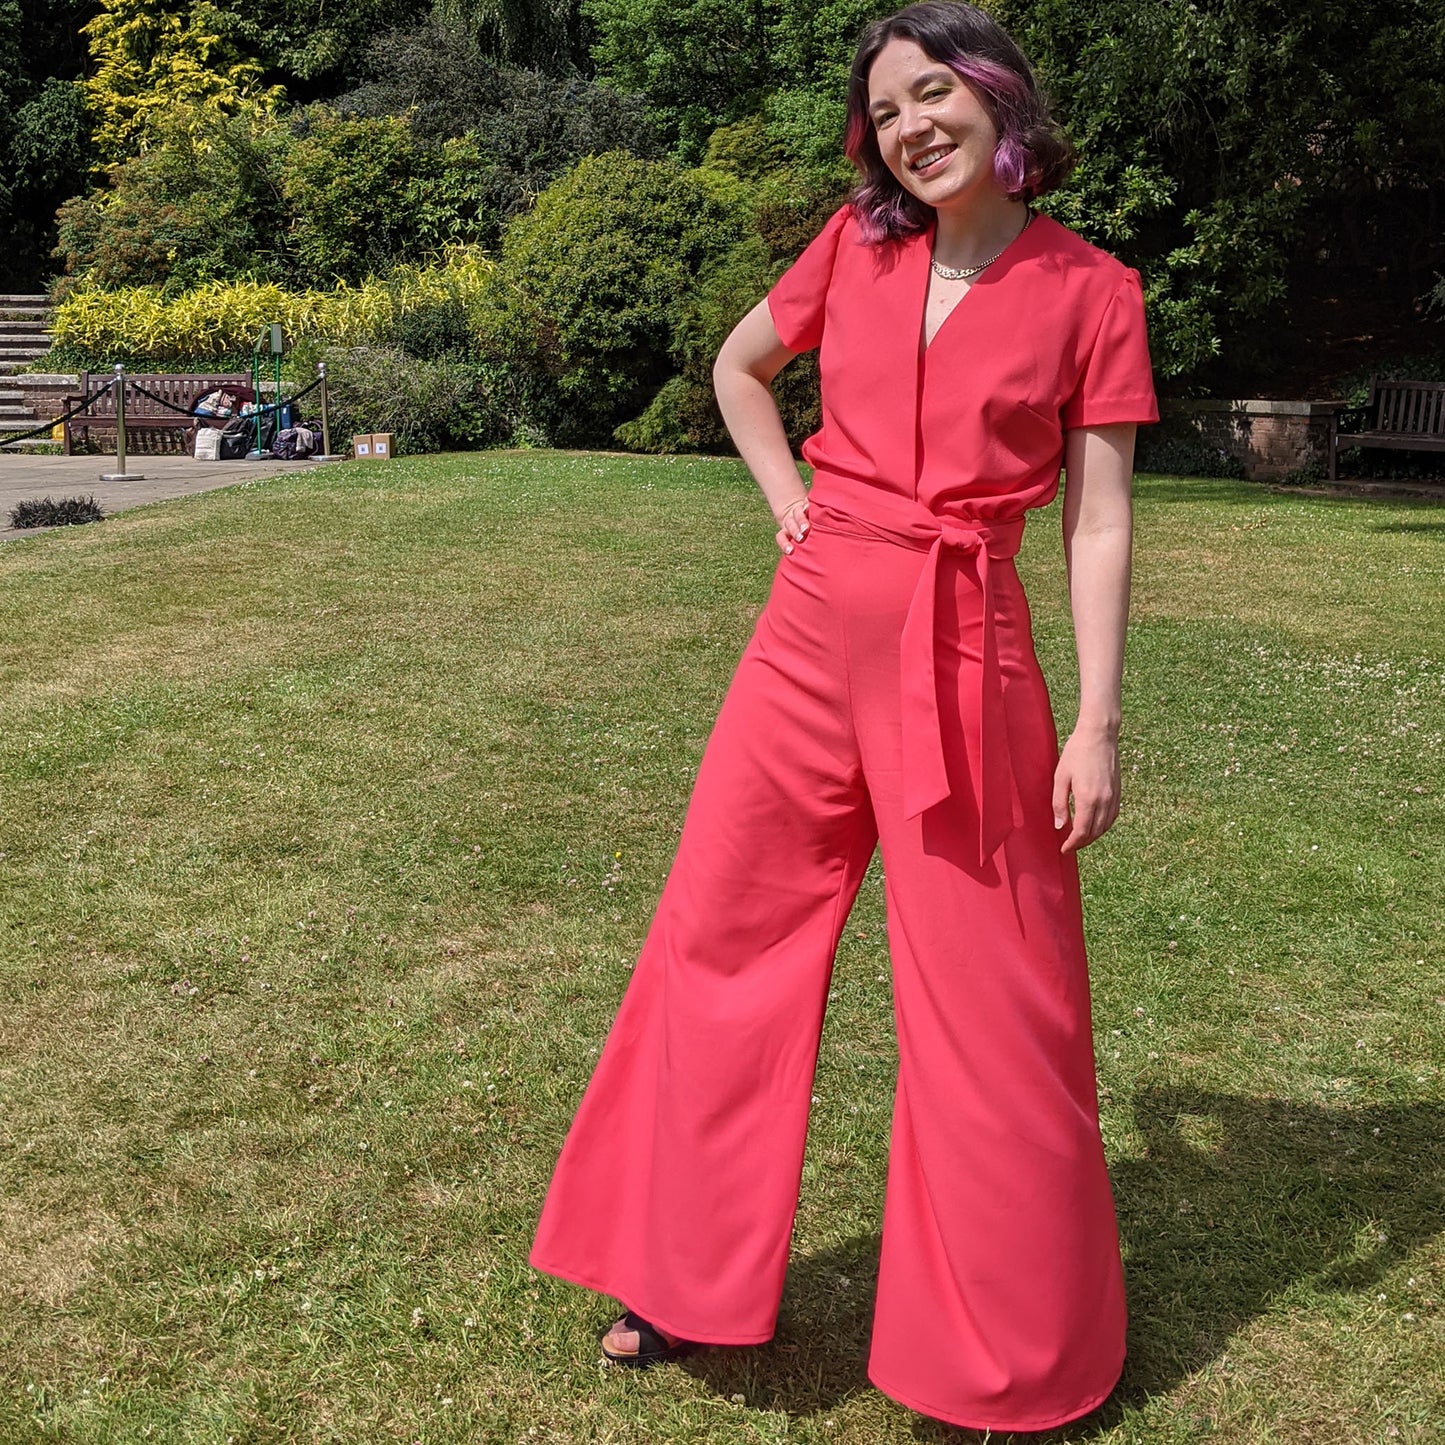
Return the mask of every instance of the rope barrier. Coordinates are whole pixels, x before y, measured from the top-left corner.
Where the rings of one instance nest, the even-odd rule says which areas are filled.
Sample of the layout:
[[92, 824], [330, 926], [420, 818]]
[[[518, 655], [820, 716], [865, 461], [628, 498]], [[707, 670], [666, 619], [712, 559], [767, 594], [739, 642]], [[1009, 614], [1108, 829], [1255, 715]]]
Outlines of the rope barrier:
[[[249, 413], [237, 413], [229, 419], [203, 417], [148, 390], [129, 378], [125, 378], [126, 385], [133, 391], [189, 420], [208, 421], [234, 420], [242, 414], [247, 421], [254, 421], [257, 415], [281, 410], [298, 402], [320, 386], [323, 378], [319, 377], [292, 396], [264, 405]], [[77, 406], [57, 417], [31, 430], [17, 434], [0, 433], [0, 446], [6, 446], [48, 435], [56, 427], [85, 412], [97, 401], [115, 388], [117, 382], [114, 378], [96, 391], [88, 393]]]
[[87, 410], [93, 403], [113, 389], [116, 383], [113, 379], [97, 391], [87, 394], [80, 404], [62, 415], [30, 431], [16, 435], [0, 433], [0, 445], [9, 445], [41, 436], [53, 431], [54, 427], [67, 421]]
[[133, 391], [189, 419], [204, 421], [234, 421], [238, 416], [251, 421], [259, 414], [277, 411], [285, 407], [293, 405], [321, 385], [319, 377], [299, 392], [290, 397], [266, 404], [248, 412], [237, 412], [228, 418], [209, 418], [197, 414], [193, 411], [179, 406], [132, 381], [128, 383]]

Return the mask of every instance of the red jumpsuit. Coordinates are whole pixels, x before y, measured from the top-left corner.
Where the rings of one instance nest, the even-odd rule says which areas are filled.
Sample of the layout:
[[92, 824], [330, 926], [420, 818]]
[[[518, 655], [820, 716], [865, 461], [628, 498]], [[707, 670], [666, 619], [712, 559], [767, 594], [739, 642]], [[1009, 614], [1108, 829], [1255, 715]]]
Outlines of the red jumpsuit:
[[814, 1065], [836, 943], [876, 843], [883, 855], [900, 1057], [869, 1375], [879, 1388], [914, 1410], [966, 1427], [1038, 1431], [1087, 1413], [1109, 1394], [1123, 1366], [1125, 1309], [1116, 1224], [1097, 1122], [1089, 1000], [1076, 868], [1051, 820], [1057, 740], [1014, 558], [1027, 512], [1057, 492], [1065, 428], [1156, 420], [1139, 276], [1043, 215], [976, 281], [924, 350], [921, 333], [932, 234], [880, 248], [864, 245], [845, 206], [776, 285], [768, 300], [780, 339], [795, 352], [820, 346], [824, 423], [803, 449], [813, 468], [809, 536], [783, 559], [704, 756], [675, 861], [627, 993], [561, 1155], [530, 1256], [535, 1267], [616, 1297], [661, 1328], [695, 1341], [751, 1346], [774, 1334], [797, 1198]]

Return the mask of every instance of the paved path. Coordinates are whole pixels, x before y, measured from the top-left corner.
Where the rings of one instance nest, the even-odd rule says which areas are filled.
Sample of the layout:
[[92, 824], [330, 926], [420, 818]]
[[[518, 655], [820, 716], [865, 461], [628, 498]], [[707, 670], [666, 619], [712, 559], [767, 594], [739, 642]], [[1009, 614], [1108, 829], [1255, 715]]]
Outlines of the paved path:
[[41, 529], [16, 530], [8, 526], [10, 510], [23, 499], [93, 496], [107, 513], [229, 486], [259, 477], [311, 469], [317, 464], [310, 461], [253, 461], [200, 462], [185, 456], [144, 456], [128, 458], [127, 473], [143, 479], [124, 482], [101, 482], [100, 474], [114, 470], [114, 455], [65, 457], [0, 452], [0, 540], [37, 535]]

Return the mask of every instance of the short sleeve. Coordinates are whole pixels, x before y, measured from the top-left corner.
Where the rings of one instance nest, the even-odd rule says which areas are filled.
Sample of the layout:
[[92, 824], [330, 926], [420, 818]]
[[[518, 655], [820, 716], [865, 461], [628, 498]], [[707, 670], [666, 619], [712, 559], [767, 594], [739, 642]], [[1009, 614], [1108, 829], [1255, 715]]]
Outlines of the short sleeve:
[[1079, 375], [1075, 389], [1062, 408], [1061, 419], [1065, 429], [1124, 423], [1152, 423], [1159, 418], [1149, 351], [1141, 280], [1138, 271], [1127, 269], [1109, 303]]
[[840, 236], [851, 212], [845, 205], [832, 216], [822, 230], [768, 292], [767, 301], [774, 325], [783, 344], [795, 353], [817, 348], [822, 342], [827, 292], [832, 277]]

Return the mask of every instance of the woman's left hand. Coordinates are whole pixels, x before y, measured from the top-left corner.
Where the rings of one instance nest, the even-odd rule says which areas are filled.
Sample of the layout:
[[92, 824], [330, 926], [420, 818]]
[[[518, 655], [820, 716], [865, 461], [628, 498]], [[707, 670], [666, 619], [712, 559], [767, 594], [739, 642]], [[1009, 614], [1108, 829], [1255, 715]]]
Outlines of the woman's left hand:
[[[1072, 821], [1070, 832], [1061, 845], [1062, 853], [1074, 852], [1100, 838], [1115, 821], [1119, 812], [1121, 790], [1117, 738], [1112, 730], [1079, 727], [1073, 732], [1062, 749], [1054, 780], [1053, 807], [1055, 828], [1061, 829]], [[1071, 795], [1073, 804], [1071, 820], [1069, 805]]]

